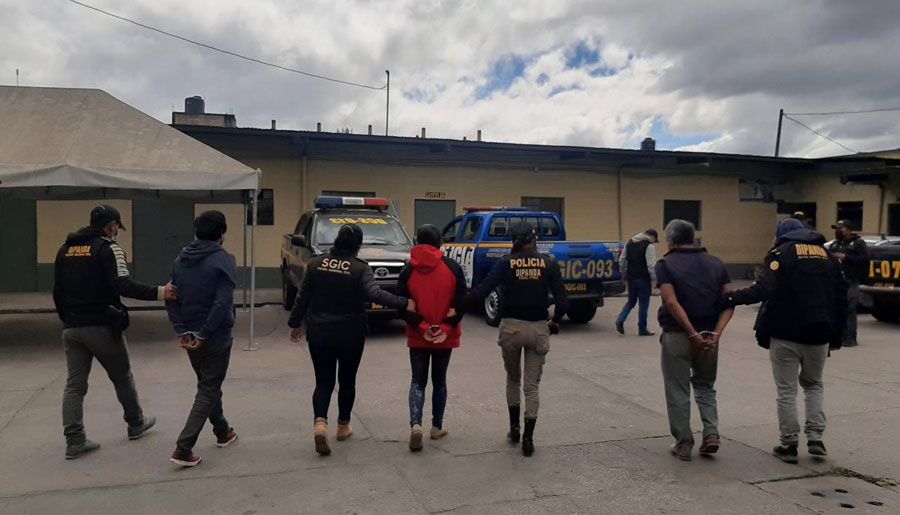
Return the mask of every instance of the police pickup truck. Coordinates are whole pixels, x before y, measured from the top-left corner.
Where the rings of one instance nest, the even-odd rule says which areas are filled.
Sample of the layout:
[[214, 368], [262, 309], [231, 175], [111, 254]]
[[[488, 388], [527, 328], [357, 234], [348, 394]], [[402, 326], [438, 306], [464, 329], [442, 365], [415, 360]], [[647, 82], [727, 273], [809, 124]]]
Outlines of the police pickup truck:
[[[622, 242], [567, 242], [565, 230], [561, 218], [556, 213], [528, 211], [524, 208], [466, 207], [466, 214], [453, 220], [443, 231], [443, 253], [462, 265], [469, 288], [486, 277], [498, 259], [510, 252], [512, 246], [509, 233], [511, 226], [522, 221], [530, 223], [538, 233], [538, 251], [554, 256], [558, 262], [570, 301], [569, 319], [577, 323], [586, 323], [593, 319], [599, 306], [603, 306], [604, 296], [624, 292], [624, 287], [618, 267], [618, 258], [623, 248]], [[500, 307], [503, 301], [503, 291], [497, 290], [485, 299], [485, 319], [488, 324], [496, 326], [500, 323]]]
[[[393, 215], [389, 213], [390, 203], [387, 199], [373, 198], [339, 197], [319, 196], [315, 201], [315, 209], [303, 214], [292, 233], [284, 236], [281, 264], [284, 308], [288, 311], [292, 308], [308, 262], [313, 257], [327, 252], [332, 246], [341, 227], [346, 224], [356, 224], [363, 230], [363, 243], [358, 256], [372, 267], [377, 284], [386, 290], [396, 292], [399, 275], [409, 257], [412, 246], [412, 241], [400, 221]], [[371, 305], [370, 311], [386, 311], [383, 306]]]
[[871, 297], [871, 311], [873, 316], [880, 321], [893, 322], [900, 320], [900, 237], [886, 237], [882, 236], [873, 238], [869, 237], [863, 237], [869, 247], [870, 264], [868, 285], [860, 285], [860, 292]]

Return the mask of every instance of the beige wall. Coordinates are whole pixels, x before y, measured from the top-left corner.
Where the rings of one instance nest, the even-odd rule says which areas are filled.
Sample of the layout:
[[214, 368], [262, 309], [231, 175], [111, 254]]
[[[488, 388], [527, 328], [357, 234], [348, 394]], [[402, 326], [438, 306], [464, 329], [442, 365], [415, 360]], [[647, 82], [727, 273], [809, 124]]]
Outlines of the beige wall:
[[831, 175], [822, 176], [804, 176], [791, 183], [792, 197], [786, 200], [793, 202], [816, 202], [816, 214], [818, 229], [828, 235], [830, 225], [837, 220], [837, 203], [847, 201], [863, 201], [863, 226], [860, 232], [869, 233], [876, 233], [879, 229], [879, 206], [881, 202], [881, 193], [879, 187], [874, 185], [865, 185], [841, 184], [839, 176]]
[[[90, 213], [93, 208], [99, 204], [106, 204], [111, 205], [119, 210], [126, 228], [131, 228], [131, 200], [119, 200], [101, 199], [99, 200], [60, 201], [40, 201], [36, 202], [37, 222], [37, 255], [38, 263], [46, 264], [54, 262], [58, 249], [64, 242], [68, 234], [78, 229], [89, 225]], [[132, 232], [127, 231], [120, 231], [118, 240], [128, 256], [129, 262], [132, 258]]]
[[[701, 204], [701, 228], [697, 235], [710, 252], [728, 263], [746, 264], [759, 262], [771, 245], [777, 216], [777, 207], [775, 203], [745, 202], [740, 201], [738, 178], [715, 176], [673, 176], [645, 178], [633, 174], [625, 176], [623, 183], [623, 238], [628, 238], [649, 228], [657, 228], [663, 241], [664, 217], [663, 208], [665, 200], [699, 200]], [[660, 254], [665, 248], [659, 247]]]

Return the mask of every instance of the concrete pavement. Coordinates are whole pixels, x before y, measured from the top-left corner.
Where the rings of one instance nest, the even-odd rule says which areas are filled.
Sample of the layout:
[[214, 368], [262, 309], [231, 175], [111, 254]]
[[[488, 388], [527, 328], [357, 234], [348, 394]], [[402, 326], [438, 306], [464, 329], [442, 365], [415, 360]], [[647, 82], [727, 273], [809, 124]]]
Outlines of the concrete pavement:
[[768, 455], [777, 440], [774, 394], [767, 354], [756, 346], [751, 331], [754, 309], [740, 308], [722, 343], [718, 388], [723, 447], [717, 457], [682, 464], [667, 454], [670, 441], [659, 369], [659, 340], [615, 334], [612, 321], [623, 299], [612, 299], [591, 325], [565, 325], [563, 335], [554, 338], [543, 379], [541, 415], [536, 435], [537, 453], [528, 460], [505, 442], [504, 377], [493, 330], [474, 317], [465, 320], [463, 347], [453, 355], [449, 375], [450, 397], [445, 421], [451, 435], [412, 455], [407, 449], [409, 363], [399, 324], [381, 326], [369, 340], [361, 369], [354, 418], [355, 436], [324, 459], [314, 454], [311, 436], [313, 372], [306, 348], [286, 341], [285, 313], [275, 306], [259, 309], [259, 351], [243, 352], [245, 330], [238, 331], [225, 398], [226, 415], [241, 435], [234, 447], [217, 450], [210, 430], [204, 433], [195, 450], [205, 461], [195, 469], [181, 470], [166, 462], [193, 399], [194, 383], [188, 361], [175, 344], [162, 312], [135, 312], [129, 342], [136, 379], [146, 413], [158, 416], [158, 427], [141, 440], [129, 443], [112, 387], [99, 366], [95, 366], [84, 411], [89, 437], [104, 444], [99, 453], [74, 461], [65, 461], [59, 405], [66, 372], [56, 319], [48, 314], [0, 316], [0, 513], [241, 513], [587, 513], [800, 513], [823, 512], [900, 513], [900, 448], [896, 444], [900, 422], [900, 326], [885, 325], [861, 315], [861, 347], [837, 352], [826, 368], [829, 460], [814, 461], [802, 453], [800, 466], [785, 465]]

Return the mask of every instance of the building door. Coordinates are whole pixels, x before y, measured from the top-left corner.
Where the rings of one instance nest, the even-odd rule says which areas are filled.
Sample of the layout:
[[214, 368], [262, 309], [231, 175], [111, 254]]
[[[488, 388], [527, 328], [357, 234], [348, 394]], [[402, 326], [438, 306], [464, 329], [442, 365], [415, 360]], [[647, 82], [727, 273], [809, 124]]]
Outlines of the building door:
[[132, 240], [133, 252], [133, 274], [135, 279], [146, 284], [163, 284], [169, 280], [173, 261], [183, 247], [190, 243], [193, 239], [194, 200], [171, 198], [133, 201], [131, 226], [126, 222], [127, 230], [133, 230]]
[[0, 199], [0, 250], [0, 292], [32, 292], [37, 290], [37, 227], [36, 204], [35, 200], [11, 199]]
[[900, 203], [893, 203], [888, 205], [888, 234], [892, 236], [900, 236]]
[[430, 224], [442, 229], [456, 217], [456, 200], [415, 200], [414, 222], [416, 230], [423, 225]]

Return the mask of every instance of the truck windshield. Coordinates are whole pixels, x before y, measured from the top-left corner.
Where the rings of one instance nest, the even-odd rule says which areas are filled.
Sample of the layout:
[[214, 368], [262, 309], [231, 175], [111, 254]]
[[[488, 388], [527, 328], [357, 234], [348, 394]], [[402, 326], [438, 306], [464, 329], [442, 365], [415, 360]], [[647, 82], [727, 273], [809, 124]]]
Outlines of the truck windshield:
[[315, 230], [315, 243], [320, 246], [327, 247], [332, 246], [341, 227], [346, 224], [356, 224], [363, 230], [363, 245], [380, 246], [411, 246], [411, 242], [404, 229], [396, 219], [380, 213], [363, 213], [337, 214], [319, 215]]

